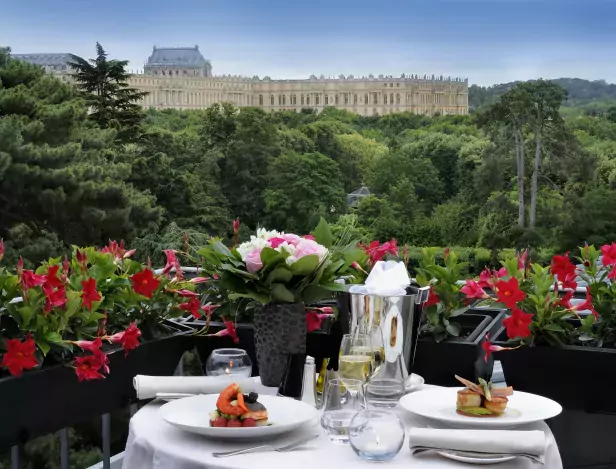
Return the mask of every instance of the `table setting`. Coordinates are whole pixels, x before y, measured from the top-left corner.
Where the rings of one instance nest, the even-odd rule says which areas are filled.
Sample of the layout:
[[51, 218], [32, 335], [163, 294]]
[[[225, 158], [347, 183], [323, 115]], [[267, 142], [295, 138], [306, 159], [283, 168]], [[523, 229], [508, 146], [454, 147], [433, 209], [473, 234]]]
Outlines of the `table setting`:
[[558, 403], [543, 397], [492, 384], [481, 377], [477, 383], [458, 376], [461, 386], [449, 388], [426, 384], [421, 377], [412, 373], [412, 360], [419, 322], [419, 306], [427, 297], [427, 290], [412, 287], [405, 269], [385, 263], [375, 266], [365, 285], [351, 287], [351, 315], [349, 333], [342, 337], [335, 368], [315, 367], [315, 360], [306, 354], [288, 353], [285, 373], [278, 386], [264, 386], [260, 377], [250, 377], [251, 365], [240, 349], [215, 350], [208, 362], [208, 377], [135, 377], [134, 383], [139, 399], [155, 399], [138, 411], [131, 420], [123, 465], [124, 469], [166, 468], [170, 469], [225, 468], [239, 469], [325, 467], [361, 467], [381, 463], [391, 467], [460, 468], [478, 465], [510, 469], [538, 467], [561, 469], [562, 464], [555, 439], [544, 420], [557, 416], [563, 410]]

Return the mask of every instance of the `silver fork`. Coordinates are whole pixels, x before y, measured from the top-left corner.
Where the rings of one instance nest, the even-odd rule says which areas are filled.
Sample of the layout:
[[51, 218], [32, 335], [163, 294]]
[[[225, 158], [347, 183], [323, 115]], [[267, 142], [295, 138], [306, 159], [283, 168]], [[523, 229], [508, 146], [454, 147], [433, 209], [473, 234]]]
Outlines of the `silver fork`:
[[279, 447], [275, 447], [271, 445], [263, 445], [247, 448], [240, 450], [231, 451], [227, 452], [216, 452], [212, 453], [213, 457], [220, 458], [232, 456], [247, 453], [258, 451], [274, 451], [284, 453], [295, 449], [317, 438], [320, 435], [313, 435], [308, 437], [284, 446]]

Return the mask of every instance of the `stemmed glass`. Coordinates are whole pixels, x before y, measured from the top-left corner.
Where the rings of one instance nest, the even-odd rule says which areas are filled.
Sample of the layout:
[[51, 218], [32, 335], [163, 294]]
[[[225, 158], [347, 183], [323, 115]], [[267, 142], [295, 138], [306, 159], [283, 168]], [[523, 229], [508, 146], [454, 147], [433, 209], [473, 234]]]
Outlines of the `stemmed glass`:
[[350, 380], [357, 380], [364, 383], [368, 381], [373, 374], [375, 369], [375, 363], [374, 352], [369, 334], [348, 334], [343, 336], [340, 349], [339, 366], [338, 374], [343, 383]]

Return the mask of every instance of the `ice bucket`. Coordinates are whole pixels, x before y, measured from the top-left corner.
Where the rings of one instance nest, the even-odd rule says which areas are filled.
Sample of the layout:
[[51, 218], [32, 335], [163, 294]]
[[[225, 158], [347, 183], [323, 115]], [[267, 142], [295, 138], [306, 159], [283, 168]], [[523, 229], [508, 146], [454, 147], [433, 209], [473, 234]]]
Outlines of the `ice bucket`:
[[395, 296], [381, 296], [357, 292], [362, 288], [353, 288], [349, 289], [351, 309], [349, 330], [351, 334], [368, 333], [374, 327], [378, 325], [381, 329], [388, 362], [397, 354], [402, 356], [402, 361], [405, 366], [406, 370], [411, 370], [414, 357], [421, 320], [421, 306], [427, 301], [430, 287], [422, 287], [412, 286], [407, 289], [410, 294]]

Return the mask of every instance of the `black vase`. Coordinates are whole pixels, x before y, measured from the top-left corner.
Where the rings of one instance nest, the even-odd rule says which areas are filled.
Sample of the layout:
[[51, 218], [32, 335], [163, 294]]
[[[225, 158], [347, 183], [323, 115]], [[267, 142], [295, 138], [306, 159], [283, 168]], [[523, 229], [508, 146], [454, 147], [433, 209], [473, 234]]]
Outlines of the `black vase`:
[[260, 377], [263, 386], [278, 387], [281, 383], [285, 374], [288, 359], [290, 354], [306, 354], [306, 315], [304, 303], [273, 303], [256, 307], [254, 317], [255, 345]]

